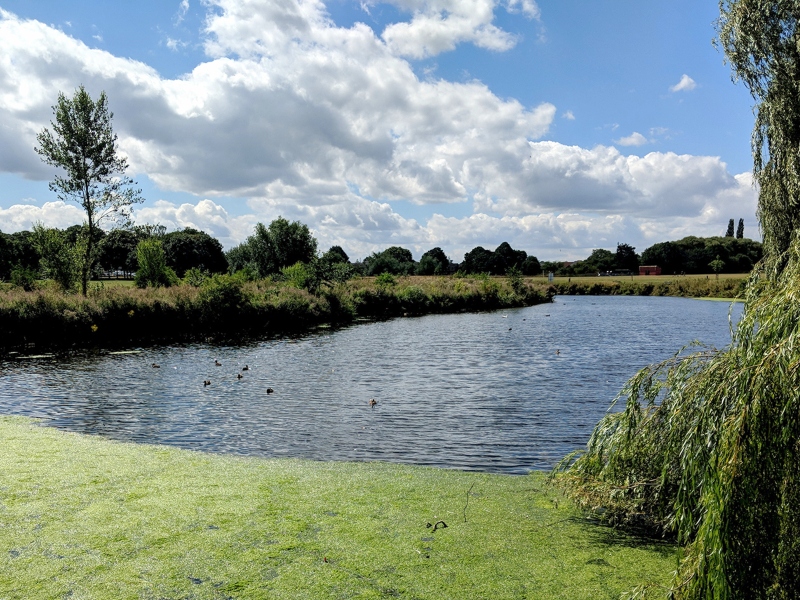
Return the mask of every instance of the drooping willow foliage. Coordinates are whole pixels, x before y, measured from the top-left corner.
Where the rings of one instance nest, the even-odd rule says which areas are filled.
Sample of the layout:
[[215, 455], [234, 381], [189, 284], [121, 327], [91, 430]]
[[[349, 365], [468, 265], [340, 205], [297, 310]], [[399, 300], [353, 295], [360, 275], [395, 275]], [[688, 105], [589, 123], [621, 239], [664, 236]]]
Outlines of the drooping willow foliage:
[[641, 526], [676, 535], [688, 547], [671, 594], [676, 598], [800, 598], [800, 238], [791, 245], [783, 272], [775, 279], [753, 277], [747, 292], [746, 307], [728, 350], [686, 349], [668, 361], [645, 368], [629, 381], [619, 397], [627, 403], [623, 411], [609, 413], [597, 426], [586, 450], [560, 475], [560, 481], [581, 504], [603, 514], [612, 522]]
[[732, 69], [734, 80], [743, 82], [755, 100], [755, 123], [752, 138], [755, 182], [760, 186], [758, 216], [763, 234], [766, 265], [773, 270], [780, 270], [793, 233], [800, 227], [800, 31], [797, 26], [800, 15], [800, 0], [721, 0], [720, 5], [719, 42]]
[[752, 276], [746, 291], [743, 315], [732, 336], [732, 346], [722, 351], [689, 346], [668, 361], [645, 368], [627, 383], [617, 400], [625, 400], [624, 411], [608, 414], [595, 429], [585, 452], [562, 463], [560, 481], [580, 504], [606, 516], [609, 521], [674, 534], [686, 549], [669, 597], [693, 599], [800, 599], [800, 28], [800, 0], [720, 0], [719, 40], [736, 78], [747, 86], [756, 101], [756, 120], [752, 140], [755, 180], [759, 187], [758, 214], [764, 239], [765, 257]]

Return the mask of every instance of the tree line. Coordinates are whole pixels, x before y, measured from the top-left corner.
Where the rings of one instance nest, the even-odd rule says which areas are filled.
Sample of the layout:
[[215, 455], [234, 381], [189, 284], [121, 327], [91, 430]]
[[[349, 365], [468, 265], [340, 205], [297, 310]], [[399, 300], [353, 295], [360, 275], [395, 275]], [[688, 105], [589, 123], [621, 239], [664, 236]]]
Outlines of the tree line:
[[711, 271], [725, 273], [749, 273], [763, 256], [762, 243], [744, 237], [722, 236], [705, 237], [688, 236], [678, 240], [657, 243], [647, 248], [639, 255], [631, 245], [619, 243], [615, 252], [603, 249], [595, 249], [586, 259], [573, 262], [546, 261], [542, 263], [542, 268], [559, 276], [569, 276], [592, 275], [609, 272], [622, 273], [637, 273], [640, 265], [660, 266], [663, 274], [703, 274]]

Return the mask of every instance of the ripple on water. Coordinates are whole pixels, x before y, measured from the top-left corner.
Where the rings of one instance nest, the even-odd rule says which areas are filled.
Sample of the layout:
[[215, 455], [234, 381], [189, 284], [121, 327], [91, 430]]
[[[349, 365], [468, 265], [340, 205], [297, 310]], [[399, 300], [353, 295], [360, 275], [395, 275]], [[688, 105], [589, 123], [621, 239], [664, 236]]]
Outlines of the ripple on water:
[[[140, 354], [76, 356], [67, 360], [0, 361], [0, 410], [39, 418], [52, 426], [124, 440], [172, 445], [199, 450], [265, 456], [289, 456], [325, 460], [377, 460], [506, 473], [524, 473], [534, 469], [548, 469], [564, 455], [582, 446], [622, 385], [639, 367], [668, 357], [695, 338], [721, 348], [729, 342], [728, 304], [675, 298], [619, 297], [558, 297], [554, 304], [489, 313], [442, 315], [368, 323], [293, 339], [276, 339], [239, 346], [186, 345], [143, 349]], [[242, 379], [236, 378], [245, 364], [249, 366]], [[375, 407], [368, 406], [370, 397], [379, 400]]]

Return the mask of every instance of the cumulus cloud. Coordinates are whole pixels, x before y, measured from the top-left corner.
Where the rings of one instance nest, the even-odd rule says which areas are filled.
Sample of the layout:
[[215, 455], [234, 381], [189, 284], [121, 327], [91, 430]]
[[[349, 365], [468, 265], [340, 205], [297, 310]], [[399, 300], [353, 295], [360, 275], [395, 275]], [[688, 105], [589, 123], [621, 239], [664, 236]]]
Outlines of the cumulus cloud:
[[569, 120], [575, 120], [575, 118], [576, 118], [574, 114], [571, 110], [568, 110], [563, 113], [562, 114], [562, 118]]
[[[205, 47], [209, 59], [181, 78], [167, 79], [147, 65], [94, 49], [56, 29], [0, 11], [0, 170], [39, 181], [52, 176], [33, 151], [36, 133], [49, 123], [58, 91], [69, 93], [83, 82], [94, 96], [102, 89], [108, 93], [122, 152], [128, 157], [134, 174], [145, 174], [162, 189], [193, 193], [197, 200], [178, 204], [158, 200], [136, 210], [138, 222], [159, 222], [171, 228], [190, 226], [215, 234], [228, 247], [243, 240], [258, 220], [266, 223], [280, 215], [308, 223], [324, 247], [338, 243], [355, 257], [397, 243], [420, 253], [440, 245], [457, 258], [475, 245], [504, 242], [542, 254], [562, 250], [577, 259], [586, 247], [612, 247], [622, 239], [639, 246], [660, 231], [675, 235], [719, 230], [733, 202], [746, 219], [755, 212], [755, 195], [747, 180], [732, 176], [719, 158], [658, 153], [625, 157], [614, 147], [600, 146], [589, 149], [543, 140], [558, 113], [551, 103], [528, 107], [513, 99], [500, 99], [481, 82], [456, 83], [432, 78], [421, 81], [393, 43], [361, 23], [348, 28], [336, 27], [319, 0], [208, 0]], [[0, 208], [0, 228], [7, 231], [28, 228], [35, 219], [58, 226], [81, 222], [83, 216], [75, 206], [48, 203]], [[404, 0], [402, 7], [417, 15], [441, 15], [445, 20], [474, 9], [471, 32], [491, 22], [495, 5], [485, 0], [433, 4]], [[393, 201], [435, 206], [417, 220], [399, 213]], [[466, 217], [444, 217], [446, 203], [471, 205], [474, 214]], [[507, 7], [535, 18], [534, 3], [507, 3]], [[231, 210], [222, 196], [239, 198], [246, 206]], [[436, 49], [424, 35], [415, 48]]]
[[686, 74], [683, 74], [679, 82], [669, 88], [671, 92], [690, 91], [696, 88], [696, 82], [690, 77]]
[[638, 132], [633, 132], [631, 135], [622, 137], [614, 142], [618, 144], [624, 146], [640, 146], [648, 143], [648, 139], [644, 136]]

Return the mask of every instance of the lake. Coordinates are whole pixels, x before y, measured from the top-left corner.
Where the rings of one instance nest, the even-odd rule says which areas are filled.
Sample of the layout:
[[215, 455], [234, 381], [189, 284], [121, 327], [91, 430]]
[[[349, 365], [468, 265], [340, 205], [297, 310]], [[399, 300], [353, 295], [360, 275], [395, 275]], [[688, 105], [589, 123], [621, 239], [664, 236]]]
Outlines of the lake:
[[[120, 440], [172, 445], [195, 450], [272, 457], [297, 457], [321, 460], [375, 460], [514, 474], [550, 468], [565, 454], [586, 444], [592, 430], [626, 380], [644, 365], [665, 359], [694, 339], [720, 348], [730, 343], [729, 303], [678, 298], [558, 296], [554, 303], [495, 312], [429, 316], [358, 324], [345, 328], [236, 346], [198, 344], [144, 348], [137, 354], [80, 353], [67, 359], [0, 360], [0, 413], [40, 417], [46, 425]], [[733, 305], [733, 320], [741, 314], [741, 305]]]

